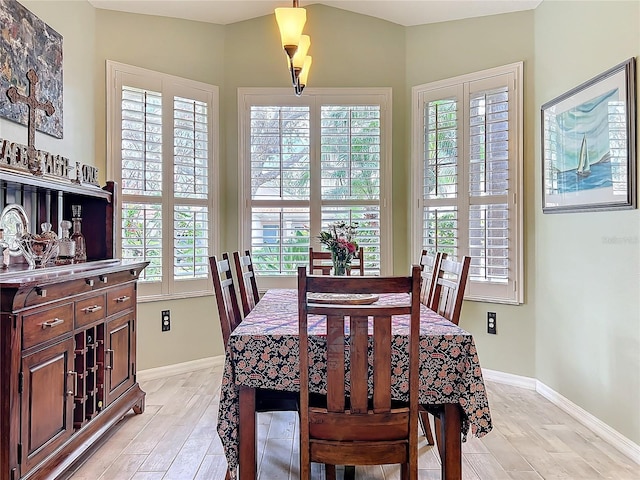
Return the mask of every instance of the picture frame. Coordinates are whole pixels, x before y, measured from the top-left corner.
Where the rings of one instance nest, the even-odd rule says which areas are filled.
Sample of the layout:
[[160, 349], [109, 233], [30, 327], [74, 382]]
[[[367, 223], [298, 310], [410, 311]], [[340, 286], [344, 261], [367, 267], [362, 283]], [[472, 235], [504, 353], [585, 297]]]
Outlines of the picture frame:
[[636, 208], [636, 124], [635, 57], [616, 66], [542, 105], [541, 110], [542, 177], [542, 203], [543, 213], [579, 212]]

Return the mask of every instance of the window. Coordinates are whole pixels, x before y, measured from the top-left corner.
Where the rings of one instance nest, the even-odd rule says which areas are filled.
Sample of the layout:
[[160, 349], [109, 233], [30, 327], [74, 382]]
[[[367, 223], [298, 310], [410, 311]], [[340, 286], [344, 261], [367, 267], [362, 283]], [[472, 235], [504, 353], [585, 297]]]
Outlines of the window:
[[139, 68], [107, 61], [108, 102], [107, 147], [109, 176], [119, 185], [119, 223], [116, 235], [117, 251], [122, 259], [148, 260], [150, 264], [141, 274], [139, 293], [141, 297], [184, 297], [210, 293], [208, 282], [208, 255], [215, 249], [214, 222], [217, 216], [214, 198], [215, 159], [217, 152], [216, 138], [218, 99], [217, 87]]
[[391, 236], [390, 89], [332, 89], [306, 90], [301, 97], [292, 96], [288, 89], [240, 89], [239, 100], [241, 204], [242, 205], [241, 240], [243, 247], [251, 249], [255, 269], [262, 278], [261, 289], [284, 284], [291, 286], [298, 265], [308, 265], [308, 247], [321, 248], [315, 237], [330, 223], [337, 221], [358, 222], [357, 241], [365, 248], [365, 272], [372, 275], [391, 273]]
[[413, 87], [413, 136], [414, 140], [413, 171], [415, 175], [416, 208], [413, 221], [414, 230], [412, 251], [417, 252], [424, 248], [431, 252], [443, 251], [454, 257], [472, 256], [466, 299], [505, 303], [522, 303], [522, 203], [520, 199], [522, 188], [522, 62], [469, 75]]

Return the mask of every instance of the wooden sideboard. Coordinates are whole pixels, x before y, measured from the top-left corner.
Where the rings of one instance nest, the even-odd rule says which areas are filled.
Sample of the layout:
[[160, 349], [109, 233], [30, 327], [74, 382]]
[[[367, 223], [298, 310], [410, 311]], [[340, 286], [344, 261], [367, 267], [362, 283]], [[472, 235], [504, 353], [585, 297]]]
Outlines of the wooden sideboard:
[[148, 262], [124, 263], [118, 260], [106, 260], [81, 264], [4, 274], [0, 274], [0, 480], [56, 478], [82, 459], [84, 453], [132, 408], [137, 413], [143, 412], [145, 395], [136, 382], [136, 296], [138, 276]]
[[0, 480], [27, 480], [63, 478], [75, 466], [81, 463], [115, 424], [131, 409], [138, 414], [144, 410], [145, 394], [136, 382], [136, 303], [138, 278], [149, 262], [141, 261], [124, 262], [114, 258], [117, 186], [111, 181], [104, 188], [72, 182], [67, 179], [38, 176], [0, 166], [0, 210], [16, 204], [22, 207], [28, 218], [28, 231], [38, 233], [42, 222], [52, 223], [54, 231], [59, 232], [60, 221], [72, 219], [73, 204], [82, 206], [82, 231], [86, 241], [87, 262], [58, 266], [50, 264], [42, 268], [32, 268], [18, 252], [12, 256], [9, 268], [0, 271]]

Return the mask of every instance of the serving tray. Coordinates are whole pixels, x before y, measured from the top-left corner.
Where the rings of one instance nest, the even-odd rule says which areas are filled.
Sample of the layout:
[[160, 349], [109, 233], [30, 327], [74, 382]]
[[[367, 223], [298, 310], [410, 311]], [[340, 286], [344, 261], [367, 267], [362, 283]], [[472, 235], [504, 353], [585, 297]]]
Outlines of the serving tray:
[[326, 304], [358, 305], [365, 305], [374, 303], [379, 299], [379, 295], [373, 294], [343, 294], [321, 293], [308, 293], [308, 300], [315, 303]]

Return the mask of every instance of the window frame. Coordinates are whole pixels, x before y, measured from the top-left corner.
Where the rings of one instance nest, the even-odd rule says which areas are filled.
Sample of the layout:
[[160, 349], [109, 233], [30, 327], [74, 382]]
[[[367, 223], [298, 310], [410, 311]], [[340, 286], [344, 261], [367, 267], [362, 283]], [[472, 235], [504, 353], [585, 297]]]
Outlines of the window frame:
[[[208, 256], [217, 250], [219, 243], [219, 229], [215, 223], [220, 219], [218, 192], [219, 164], [219, 94], [217, 86], [122, 63], [106, 60], [107, 102], [107, 144], [107, 177], [113, 179], [117, 186], [116, 203], [114, 207], [115, 239], [114, 251], [121, 256], [122, 248], [122, 204], [128, 201], [144, 200], [143, 203], [160, 203], [162, 212], [162, 280], [158, 282], [139, 281], [137, 298], [141, 302], [195, 297], [211, 295], [210, 283], [208, 271], [206, 276], [188, 279], [174, 278], [174, 225], [175, 205], [206, 205], [208, 212]], [[118, 90], [123, 85], [161, 92], [163, 97], [162, 112], [163, 123], [162, 130], [163, 139], [162, 158], [162, 194], [158, 197], [122, 194], [122, 163], [121, 94]], [[181, 97], [201, 101], [207, 104], [208, 168], [208, 195], [205, 201], [166, 194], [167, 190], [173, 191], [174, 161], [174, 128], [173, 121], [174, 97]]]
[[[391, 87], [369, 88], [307, 88], [301, 97], [292, 96], [290, 88], [248, 88], [238, 88], [238, 136], [239, 214], [238, 236], [241, 249], [251, 249], [251, 158], [249, 153], [251, 128], [250, 121], [250, 110], [252, 106], [310, 106], [310, 174], [320, 180], [320, 160], [321, 156], [320, 127], [320, 113], [322, 105], [341, 104], [350, 105], [379, 105], [381, 130], [380, 135], [380, 198], [378, 203], [380, 210], [380, 275], [390, 275], [393, 270], [392, 245], [393, 240], [392, 223], [392, 91]], [[272, 288], [295, 288], [295, 275], [268, 275], [260, 274], [260, 290]], [[311, 238], [311, 246], [315, 249], [321, 249], [321, 245], [315, 237], [320, 232], [313, 229], [313, 225], [320, 225], [321, 210], [310, 208]], [[309, 205], [321, 205], [320, 188], [311, 191]], [[305, 204], [304, 200], [299, 202], [274, 200], [274, 205], [283, 201], [287, 207]]]
[[[509, 111], [515, 114], [509, 118], [509, 183], [506, 202], [510, 211], [514, 212], [515, 218], [509, 218], [509, 249], [514, 253], [509, 255], [509, 278], [506, 284], [495, 284], [473, 281], [470, 274], [465, 294], [465, 300], [518, 305], [523, 303], [524, 293], [523, 196], [523, 105], [524, 101], [523, 78], [523, 61], [412, 87], [412, 139], [411, 170], [413, 174], [411, 202], [414, 206], [411, 224], [411, 251], [418, 256], [423, 247], [424, 209], [429, 202], [424, 200], [424, 104], [436, 98], [423, 99], [438, 91], [451, 91], [462, 100], [461, 112], [463, 117], [458, 120], [458, 177], [457, 186], [467, 186], [469, 181], [469, 114], [471, 94], [478, 89], [470, 90], [469, 84], [491, 83], [495, 77], [511, 76], [508, 87], [509, 99]], [[492, 202], [482, 202], [482, 197], [471, 197], [468, 189], [457, 188], [457, 251], [459, 257], [469, 254], [469, 208], [474, 205], [486, 205]], [[432, 205], [438, 205], [440, 199], [434, 199]], [[460, 158], [468, 159], [461, 163]]]

